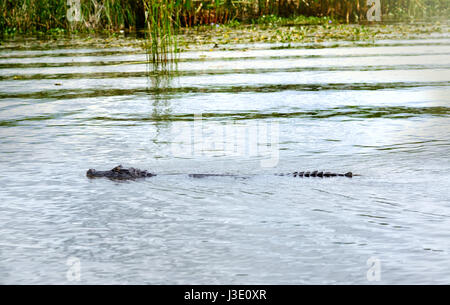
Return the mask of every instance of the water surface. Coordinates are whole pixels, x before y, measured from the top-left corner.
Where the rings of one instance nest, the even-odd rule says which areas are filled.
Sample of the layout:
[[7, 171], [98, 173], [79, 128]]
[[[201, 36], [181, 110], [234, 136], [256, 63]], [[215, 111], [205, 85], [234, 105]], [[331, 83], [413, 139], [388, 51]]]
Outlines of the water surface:
[[[76, 257], [81, 263], [81, 283], [97, 284], [367, 284], [368, 258], [381, 261], [381, 284], [450, 283], [449, 231], [450, 225], [450, 37], [415, 40], [381, 41], [370, 47], [353, 44], [315, 49], [296, 46], [284, 49], [263, 43], [249, 49], [195, 51], [182, 53], [176, 76], [170, 78], [150, 76], [143, 51], [131, 48], [66, 48], [35, 50], [4, 48], [0, 51], [0, 245], [0, 284], [69, 284], [67, 258]], [[116, 182], [105, 179], [88, 180], [84, 175], [88, 168], [109, 169], [118, 164], [143, 168], [158, 173], [157, 177], [140, 181]], [[342, 172], [350, 171], [363, 175], [352, 179], [298, 179], [272, 174], [315, 169]], [[187, 173], [225, 173], [240, 176], [197, 179], [188, 177]], [[266, 131], [276, 132], [272, 138], [263, 136]], [[255, 141], [255, 129], [263, 135]], [[201, 125], [193, 119], [202, 116]]]

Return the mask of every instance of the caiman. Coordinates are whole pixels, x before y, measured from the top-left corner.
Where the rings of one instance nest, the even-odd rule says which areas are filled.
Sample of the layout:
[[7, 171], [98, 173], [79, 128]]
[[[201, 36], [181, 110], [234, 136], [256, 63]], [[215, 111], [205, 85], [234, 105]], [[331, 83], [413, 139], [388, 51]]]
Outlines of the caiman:
[[[94, 178], [105, 177], [110, 179], [119, 180], [127, 180], [140, 178], [153, 177], [157, 174], [146, 171], [134, 168], [133, 167], [127, 168], [122, 167], [122, 165], [118, 165], [110, 170], [102, 171], [98, 171], [94, 169], [89, 169], [86, 173], [87, 178]], [[302, 178], [316, 177], [321, 178], [342, 177], [346, 177], [351, 178], [354, 176], [359, 176], [351, 172], [341, 173], [336, 173], [314, 170], [316, 171], [296, 171], [292, 173], [282, 174], [275, 174], [278, 176], [290, 176]], [[225, 176], [238, 177], [240, 176], [228, 174], [188, 174], [188, 176], [194, 178], [216, 177]]]

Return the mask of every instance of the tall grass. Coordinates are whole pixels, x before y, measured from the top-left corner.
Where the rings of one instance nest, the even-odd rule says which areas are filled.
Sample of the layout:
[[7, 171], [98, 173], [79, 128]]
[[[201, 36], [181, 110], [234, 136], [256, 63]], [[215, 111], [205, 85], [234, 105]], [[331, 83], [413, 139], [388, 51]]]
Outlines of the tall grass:
[[225, 0], [211, 0], [207, 1], [195, 0], [180, 0], [181, 11], [180, 14], [180, 21], [183, 26], [189, 26], [215, 23], [213, 24], [222, 23], [226, 23], [239, 17], [239, 10], [245, 9], [245, 1]]
[[61, 28], [66, 27], [65, 17], [67, 8], [64, 0], [0, 0], [0, 28], [2, 33], [7, 30], [16, 31], [23, 31], [39, 29], [44, 29], [48, 30], [52, 28]]
[[[272, 15], [286, 17], [296, 15], [315, 16], [319, 17], [328, 16], [348, 22], [357, 22], [366, 19], [365, 15], [368, 9], [367, 0], [174, 0], [170, 1], [132, 0], [80, 0], [82, 11], [82, 20], [77, 26], [77, 30], [104, 30], [133, 29], [146, 27], [144, 7], [147, 3], [147, 9], [153, 9], [158, 6], [172, 13], [172, 21], [182, 26], [192, 26], [200, 24], [225, 23], [235, 20], [244, 21], [249, 21], [265, 15]], [[66, 18], [67, 0], [0, 0], [0, 33], [7, 31], [17, 32], [46, 31], [57, 28], [62, 29], [70, 29], [70, 24]], [[449, 0], [381, 0], [383, 19], [400, 20], [422, 19], [437, 16], [449, 17]], [[167, 27], [162, 22], [160, 26]]]
[[[72, 25], [67, 19], [67, 0], [0, 0], [0, 32], [10, 31], [17, 32], [25, 32], [46, 31], [58, 28], [61, 29], [70, 29]], [[76, 28], [78, 30], [116, 30], [124, 28], [135, 29], [144, 26], [142, 2], [133, 0], [80, 0], [81, 12], [81, 19]]]
[[150, 61], [155, 65], [163, 64], [164, 65], [176, 62], [177, 47], [176, 30], [179, 25], [179, 13], [181, 9], [181, 1], [167, 0], [143, 0], [146, 20], [147, 49], [147, 53]]
[[[234, 4], [239, 3], [236, 18], [241, 19], [256, 18], [263, 15], [273, 15], [285, 17], [296, 15], [315, 16], [319, 17], [326, 16], [333, 17], [348, 22], [366, 20], [367, 4], [367, 0], [254, 0], [240, 1], [228, 1]], [[421, 19], [430, 18], [436, 16], [442, 16], [449, 17], [449, 5], [450, 1], [446, 0], [381, 0], [382, 11], [382, 15], [388, 19], [397, 20]], [[199, 3], [205, 1], [195, 1]]]

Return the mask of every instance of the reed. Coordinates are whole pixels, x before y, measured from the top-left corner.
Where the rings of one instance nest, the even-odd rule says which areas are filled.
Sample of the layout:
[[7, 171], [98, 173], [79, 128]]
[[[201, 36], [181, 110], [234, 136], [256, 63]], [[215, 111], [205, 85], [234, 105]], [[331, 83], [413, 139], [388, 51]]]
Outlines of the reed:
[[[225, 23], [232, 21], [250, 22], [263, 16], [272, 15], [279, 17], [290, 17], [300, 15], [322, 17], [327, 16], [345, 22], [358, 22], [364, 20], [368, 7], [365, 0], [170, 0], [80, 0], [82, 21], [75, 28], [82, 31], [99, 30], [115, 31], [121, 29], [134, 29], [148, 27], [144, 12], [157, 13], [155, 20], [150, 20], [152, 28], [156, 25], [160, 26], [162, 31], [172, 31], [178, 26], [190, 27], [195, 25]], [[70, 30], [73, 25], [66, 19], [67, 0], [0, 0], [0, 33], [11, 32], [18, 32], [27, 33], [37, 31], [49, 31], [55, 29]], [[432, 18], [436, 16], [449, 18], [449, 0], [381, 0], [383, 20], [414, 20]]]
[[[0, 0], [0, 32], [4, 32], [8, 30], [14, 32], [24, 33], [40, 31], [48, 31], [54, 29], [60, 29], [69, 30], [73, 26], [67, 19], [67, 0]], [[135, 29], [144, 26], [142, 2], [133, 0], [79, 0], [81, 9], [81, 19], [76, 28], [78, 30], [117, 30], [126, 28], [131, 29]]]
[[152, 64], [156, 67], [160, 65], [165, 66], [169, 64], [175, 63], [177, 52], [177, 44], [176, 31], [179, 25], [179, 14], [181, 7], [181, 1], [165, 0], [143, 0], [145, 14], [147, 42], [146, 46], [148, 57], [148, 61], [154, 63]]

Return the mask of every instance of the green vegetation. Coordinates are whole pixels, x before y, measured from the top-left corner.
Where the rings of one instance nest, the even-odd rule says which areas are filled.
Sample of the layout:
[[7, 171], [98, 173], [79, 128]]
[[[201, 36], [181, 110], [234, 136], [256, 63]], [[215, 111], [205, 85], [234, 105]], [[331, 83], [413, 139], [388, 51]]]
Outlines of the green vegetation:
[[171, 63], [175, 62], [177, 50], [177, 42], [175, 34], [175, 31], [179, 24], [179, 11], [180, 13], [179, 1], [167, 0], [143, 0], [145, 12], [146, 20], [148, 42], [146, 44], [147, 53], [151, 61], [154, 65]]
[[220, 50], [233, 49], [235, 44], [270, 43], [282, 44], [280, 48], [286, 48], [294, 44], [301, 44], [305, 47], [319, 48], [324, 46], [325, 41], [328, 47], [334, 45], [338, 46], [345, 42], [354, 42], [360, 44], [371, 44], [376, 40], [403, 39], [416, 39], [425, 37], [433, 33], [449, 33], [448, 22], [419, 23], [409, 24], [402, 23], [390, 24], [358, 25], [359, 24], [339, 24], [332, 21], [332, 23], [327, 22], [323, 24], [311, 25], [302, 25], [270, 26], [254, 24], [252, 25], [240, 25], [239, 27], [219, 26], [199, 26], [195, 28], [185, 28], [181, 29], [179, 47], [181, 50], [192, 49], [199, 49], [211, 51]]
[[[180, 48], [192, 44], [211, 43], [224, 45], [235, 42], [318, 42], [331, 39], [370, 40], [380, 33], [360, 26], [344, 26], [343, 23], [356, 22], [366, 24], [367, 0], [69, 0], [0, 0], [0, 36], [15, 34], [43, 33], [55, 36], [67, 33], [77, 33], [106, 32], [109, 36], [124, 31], [145, 30], [146, 40], [145, 46], [149, 55], [148, 62], [165, 64], [173, 63]], [[413, 21], [439, 16], [449, 18], [449, 0], [381, 0], [383, 21], [392, 21], [399, 20]], [[76, 21], [69, 22], [67, 12], [70, 7], [68, 2], [80, 2], [80, 11]], [[203, 32], [201, 40], [197, 34], [192, 34], [192, 28], [196, 32]]]
[[[157, 6], [165, 6], [169, 9], [173, 9], [172, 21], [177, 21], [177, 26], [188, 27], [196, 25], [235, 23], [278, 24], [298, 19], [296, 23], [302, 21], [306, 24], [317, 24], [322, 19], [329, 18], [341, 22], [358, 22], [366, 20], [367, 0], [194, 0], [80, 0], [81, 6], [81, 19], [72, 30], [66, 15], [68, 7], [67, 0], [0, 0], [0, 33], [27, 33], [40, 31], [45, 32], [56, 29], [67, 31], [117, 31], [122, 29], [133, 30], [146, 27], [145, 20], [145, 9]], [[449, 17], [449, 0], [381, 0], [383, 20], [416, 20], [438, 16]], [[309, 19], [309, 17], [319, 17], [319, 19]]]

